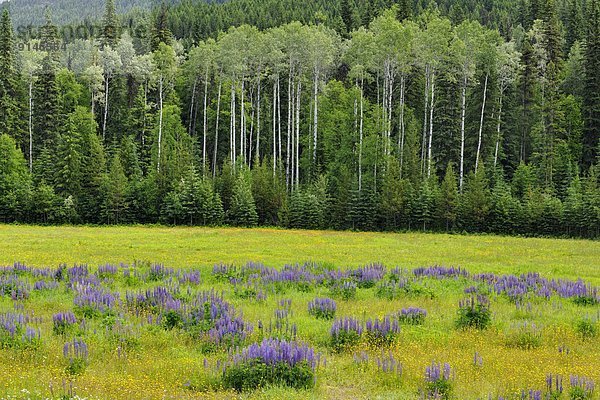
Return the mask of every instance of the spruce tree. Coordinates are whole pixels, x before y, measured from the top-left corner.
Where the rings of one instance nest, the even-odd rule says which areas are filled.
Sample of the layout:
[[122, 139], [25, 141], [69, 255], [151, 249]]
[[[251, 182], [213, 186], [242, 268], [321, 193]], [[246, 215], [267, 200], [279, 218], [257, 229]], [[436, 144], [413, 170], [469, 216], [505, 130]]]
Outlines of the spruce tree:
[[14, 137], [18, 134], [17, 129], [19, 116], [18, 109], [18, 74], [16, 66], [16, 52], [14, 36], [12, 24], [8, 10], [4, 9], [0, 18], [0, 134], [9, 134]]
[[109, 171], [103, 185], [103, 193], [102, 214], [107, 224], [118, 224], [123, 222], [123, 218], [126, 212], [127, 206], [127, 198], [128, 182], [118, 153], [113, 157]]
[[600, 131], [600, 7], [598, 0], [590, 0], [588, 3], [588, 8], [586, 16], [587, 26], [584, 65], [586, 82], [583, 103], [583, 111], [585, 122], [585, 126], [583, 138], [583, 163], [584, 169], [589, 168], [596, 160], [596, 153], [599, 145]]
[[353, 15], [353, 10], [350, 5], [350, 0], [341, 0], [341, 17], [344, 23], [346, 33], [349, 34], [353, 31], [354, 26]]
[[119, 40], [120, 36], [119, 26], [118, 19], [116, 14], [114, 0], [107, 0], [105, 8], [104, 23], [102, 34], [102, 46], [109, 46], [115, 48]]
[[251, 183], [247, 173], [242, 172], [239, 175], [234, 186], [231, 201], [230, 207], [227, 213], [227, 219], [230, 224], [235, 226], [250, 227], [256, 226], [258, 222], [258, 216], [256, 212], [256, 208], [253, 196], [252, 197]]

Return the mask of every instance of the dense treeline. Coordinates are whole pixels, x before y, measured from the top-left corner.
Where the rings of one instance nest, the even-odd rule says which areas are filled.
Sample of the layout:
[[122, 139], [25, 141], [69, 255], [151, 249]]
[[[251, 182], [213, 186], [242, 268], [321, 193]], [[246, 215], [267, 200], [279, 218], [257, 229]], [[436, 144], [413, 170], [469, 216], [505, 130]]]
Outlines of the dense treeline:
[[600, 233], [600, 198], [598, 148], [600, 121], [600, 38], [597, 0], [588, 0], [586, 26], [561, 24], [555, 2], [530, 2], [526, 7], [532, 18], [513, 28], [509, 38], [470, 19], [454, 24], [433, 6], [418, 13], [402, 2], [371, 20], [367, 27], [355, 27], [356, 10], [345, 0], [339, 12], [346, 30], [342, 34], [322, 23], [306, 24], [295, 22], [263, 30], [245, 24], [185, 49], [172, 33], [168, 8], [159, 7], [145, 35], [133, 35], [120, 29], [113, 2], [108, 0], [101, 38], [73, 41], [62, 52], [58, 30], [49, 17], [28, 51], [17, 52], [9, 14], [4, 12], [0, 24], [0, 217], [4, 222], [64, 223], [163, 223], [201, 225], [223, 224], [371, 230], [421, 229], [597, 237]]

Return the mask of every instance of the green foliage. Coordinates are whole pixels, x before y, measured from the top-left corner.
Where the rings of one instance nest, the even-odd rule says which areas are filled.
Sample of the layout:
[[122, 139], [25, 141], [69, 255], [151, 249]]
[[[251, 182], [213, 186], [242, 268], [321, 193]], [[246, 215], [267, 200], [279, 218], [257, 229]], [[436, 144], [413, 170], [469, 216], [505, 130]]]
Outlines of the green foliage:
[[223, 376], [223, 386], [240, 392], [253, 390], [271, 385], [277, 385], [290, 387], [296, 389], [306, 389], [314, 386], [314, 373], [310, 366], [304, 362], [291, 366], [286, 363], [281, 362], [273, 366], [268, 365], [261, 361], [257, 360], [228, 366]]
[[489, 303], [472, 298], [464, 304], [460, 306], [457, 313], [458, 315], [456, 321], [456, 327], [460, 329], [471, 328], [482, 330], [487, 329], [491, 323], [491, 311], [489, 305]]
[[253, 227], [258, 223], [258, 216], [252, 193], [250, 178], [248, 174], [242, 171], [236, 180], [232, 195], [231, 204], [227, 212], [227, 221], [234, 226]]
[[587, 339], [591, 339], [596, 337], [598, 333], [597, 323], [593, 320], [589, 318], [584, 318], [577, 321], [575, 325], [575, 329], [578, 334], [582, 336], [582, 338]]

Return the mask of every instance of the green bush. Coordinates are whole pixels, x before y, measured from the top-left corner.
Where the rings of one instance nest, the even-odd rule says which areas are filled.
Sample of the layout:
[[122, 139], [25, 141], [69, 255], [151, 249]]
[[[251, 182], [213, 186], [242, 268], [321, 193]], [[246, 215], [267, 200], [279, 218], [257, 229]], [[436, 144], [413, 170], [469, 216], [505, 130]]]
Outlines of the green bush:
[[224, 387], [233, 389], [239, 392], [252, 390], [270, 385], [278, 385], [290, 387], [296, 389], [305, 389], [314, 386], [314, 372], [306, 362], [304, 362], [291, 366], [283, 362], [278, 363], [272, 367], [259, 360], [249, 362], [230, 366], [226, 370], [223, 376]]

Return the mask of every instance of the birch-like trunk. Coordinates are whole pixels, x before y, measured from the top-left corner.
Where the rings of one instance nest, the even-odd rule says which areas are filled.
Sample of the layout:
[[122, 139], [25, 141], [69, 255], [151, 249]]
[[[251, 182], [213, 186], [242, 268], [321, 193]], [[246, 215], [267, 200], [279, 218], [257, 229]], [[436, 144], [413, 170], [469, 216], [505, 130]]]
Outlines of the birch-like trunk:
[[497, 121], [497, 127], [496, 131], [497, 135], [495, 148], [494, 159], [494, 168], [495, 166], [496, 168], [498, 159], [500, 142], [501, 140], [501, 119], [503, 104], [503, 90], [500, 90], [499, 99], [499, 105]]
[[487, 73], [485, 79], [483, 99], [482, 107], [481, 111], [479, 131], [478, 140], [478, 145], [477, 149], [476, 160], [475, 170], [477, 173], [479, 162], [481, 149], [483, 129], [484, 119], [485, 108], [486, 104], [487, 92], [487, 87], [488, 83], [489, 73]]
[[218, 90], [217, 105], [216, 118], [215, 127], [215, 140], [214, 144], [213, 163], [213, 178], [216, 177], [217, 163], [218, 145], [219, 131], [220, 109], [221, 101], [222, 83], [220, 79], [219, 82]]
[[256, 113], [257, 117], [256, 128], [256, 162], [260, 165], [260, 151], [261, 117], [261, 79], [259, 74], [258, 80], [257, 99], [257, 109]]
[[426, 153], [425, 151], [427, 144], [427, 135], [429, 99], [429, 85], [430, 81], [429, 72], [429, 66], [425, 66], [425, 79], [424, 102], [424, 114], [423, 131], [421, 145], [421, 172], [424, 176], [425, 166], [425, 157]]
[[317, 156], [318, 131], [318, 87], [319, 73], [317, 69], [315, 69], [314, 76], [314, 90], [313, 95], [314, 99], [313, 100], [314, 104], [313, 119], [313, 165], [316, 166]]
[[400, 178], [402, 178], [403, 166], [404, 153], [405, 139], [405, 117], [404, 119], [405, 111], [405, 76], [403, 75], [401, 76], [400, 91], [400, 105], [399, 128], [400, 132], [399, 137], [400, 164]]
[[296, 160], [295, 166], [296, 168], [295, 176], [296, 182], [295, 187], [298, 188], [299, 186], [299, 154], [300, 146], [299, 148], [300, 130], [300, 118], [301, 96], [301, 81], [299, 81], [297, 90], [296, 113]]
[[162, 145], [162, 133], [163, 111], [163, 84], [164, 78], [161, 76], [159, 80], [159, 106], [160, 110], [159, 115], [159, 121], [158, 144], [158, 151], [157, 166], [157, 170], [160, 174], [161, 161]]
[[[104, 109], [103, 128], [103, 142], [105, 142], [106, 138], [106, 129], [108, 116], [109, 102], [109, 80], [108, 76], [109, 75], [105, 76], [105, 105]], [[162, 81], [161, 84], [162, 86]]]
[[207, 67], [205, 74], [204, 96], [203, 103], [203, 173], [206, 174], [206, 169], [207, 147], [207, 126], [208, 120], [207, 113], [208, 91], [208, 85], [209, 71]]
[[435, 87], [435, 69], [431, 76], [431, 101], [430, 105], [429, 128], [429, 139], [428, 144], [427, 167], [427, 176], [429, 177], [431, 176], [432, 162], [432, 152], [433, 130], [433, 121], [434, 109]]
[[277, 83], [273, 81], [273, 99], [272, 122], [272, 144], [273, 172], [273, 176], [277, 175], [276, 174], [277, 162], [277, 146], [276, 127], [277, 119], [276, 121], [277, 109]]
[[360, 101], [360, 107], [359, 130], [359, 186], [359, 194], [362, 189], [362, 161], [363, 139], [364, 115], [364, 75], [361, 79], [360, 96], [361, 96]]
[[33, 92], [33, 80], [34, 79], [30, 78], [29, 85], [29, 119], [28, 123], [29, 135], [29, 165], [30, 173], [32, 173], [33, 157]]
[[191, 100], [188, 122], [188, 132], [191, 137], [192, 133], [192, 125], [196, 95], [197, 82], [198, 78], [196, 77], [194, 81]]
[[461, 103], [462, 107], [461, 110], [461, 142], [460, 155], [459, 178], [459, 188], [462, 193], [464, 178], [464, 161], [465, 139], [465, 129], [466, 107], [466, 95], [467, 81], [467, 77], [465, 76], [463, 81], [461, 99]]

